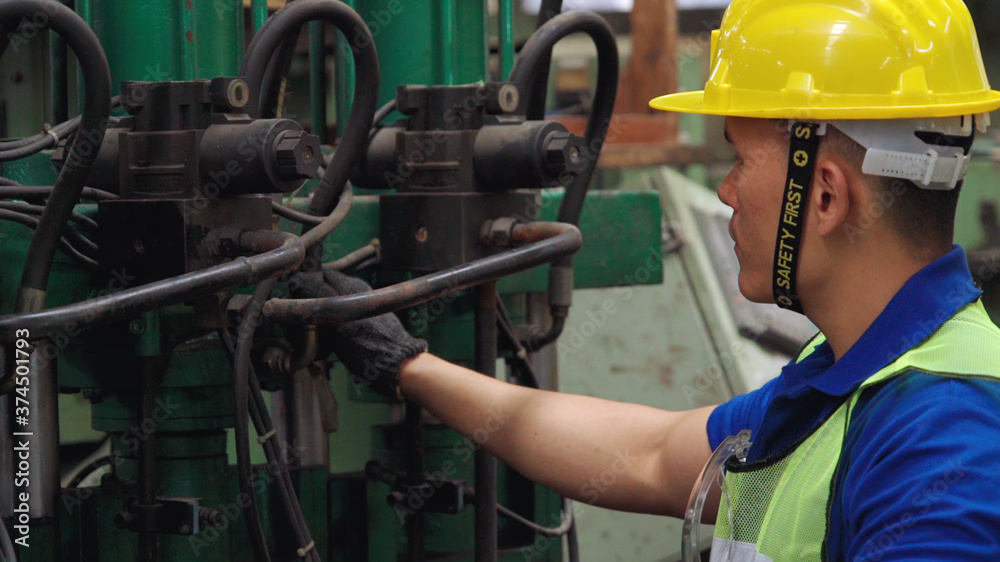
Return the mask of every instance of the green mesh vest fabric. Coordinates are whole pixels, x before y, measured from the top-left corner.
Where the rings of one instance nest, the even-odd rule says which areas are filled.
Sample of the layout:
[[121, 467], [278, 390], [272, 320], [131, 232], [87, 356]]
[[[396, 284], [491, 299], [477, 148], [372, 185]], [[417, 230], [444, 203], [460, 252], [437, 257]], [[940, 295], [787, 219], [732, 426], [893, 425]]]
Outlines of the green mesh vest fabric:
[[[864, 389], [902, 373], [913, 370], [953, 378], [988, 378], [1000, 380], [1000, 330], [991, 321], [981, 303], [977, 301], [965, 307], [922, 343], [864, 381], [857, 391], [816, 430], [786, 456], [765, 466], [758, 465], [744, 469], [734, 464], [727, 473], [716, 528], [711, 561], [716, 562], [821, 561], [826, 537], [832, 484], [837, 469], [852, 410]], [[811, 354], [825, 339], [819, 335], [800, 355], [798, 362]]]

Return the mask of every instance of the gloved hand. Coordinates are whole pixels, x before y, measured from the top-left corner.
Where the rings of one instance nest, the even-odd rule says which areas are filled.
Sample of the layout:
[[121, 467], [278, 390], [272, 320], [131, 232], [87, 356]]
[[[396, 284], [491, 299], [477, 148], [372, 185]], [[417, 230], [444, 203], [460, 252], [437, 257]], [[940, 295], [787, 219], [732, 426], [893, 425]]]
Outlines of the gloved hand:
[[[412, 337], [393, 313], [387, 313], [376, 317], [323, 327], [320, 332], [321, 347], [329, 346], [357, 382], [381, 394], [392, 397], [398, 397], [399, 368], [403, 362], [427, 350], [426, 341]], [[324, 272], [297, 273], [291, 280], [292, 290], [297, 296], [311, 298], [340, 296], [371, 291], [371, 287], [362, 280], [334, 271], [329, 270]]]

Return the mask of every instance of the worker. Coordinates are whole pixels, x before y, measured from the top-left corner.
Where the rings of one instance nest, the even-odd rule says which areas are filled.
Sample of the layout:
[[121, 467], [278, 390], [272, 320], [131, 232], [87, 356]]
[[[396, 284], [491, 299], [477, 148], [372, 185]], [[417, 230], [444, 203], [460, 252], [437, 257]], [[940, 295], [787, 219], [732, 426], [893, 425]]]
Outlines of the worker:
[[[748, 299], [803, 312], [821, 331], [776, 377], [759, 389], [721, 405], [680, 412], [513, 386], [441, 360], [405, 331], [393, 315], [339, 325], [329, 341], [356, 379], [382, 392], [414, 401], [531, 479], [563, 495], [606, 508], [683, 517], [694, 485], [716, 448], [748, 429], [739, 445], [723, 455], [726, 494], [708, 501], [707, 521], [717, 512], [713, 560], [1000, 560], [1000, 331], [987, 317], [961, 248], [952, 244], [956, 204], [976, 130], [983, 131], [1000, 98], [988, 85], [971, 16], [961, 0], [734, 0], [712, 38], [710, 77], [704, 90], [663, 96], [650, 103], [661, 110], [725, 116], [726, 137], [736, 150], [736, 164], [717, 190], [720, 199], [734, 210], [729, 226], [740, 265], [739, 288]], [[367, 291], [367, 284], [331, 273], [327, 290], [338, 295]], [[613, 484], [593, 486], [610, 470]]]

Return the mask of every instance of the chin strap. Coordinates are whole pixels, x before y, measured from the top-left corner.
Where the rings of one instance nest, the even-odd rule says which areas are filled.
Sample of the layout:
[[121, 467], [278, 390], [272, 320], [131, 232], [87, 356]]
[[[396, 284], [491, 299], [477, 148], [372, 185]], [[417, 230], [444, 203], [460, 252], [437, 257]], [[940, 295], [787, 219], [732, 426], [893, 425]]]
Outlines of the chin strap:
[[802, 313], [802, 310], [796, 288], [797, 269], [806, 209], [821, 135], [821, 125], [814, 123], [795, 123], [791, 128], [791, 137], [787, 177], [782, 206], [781, 216], [778, 227], [773, 270], [773, 293], [775, 302], [780, 307]]

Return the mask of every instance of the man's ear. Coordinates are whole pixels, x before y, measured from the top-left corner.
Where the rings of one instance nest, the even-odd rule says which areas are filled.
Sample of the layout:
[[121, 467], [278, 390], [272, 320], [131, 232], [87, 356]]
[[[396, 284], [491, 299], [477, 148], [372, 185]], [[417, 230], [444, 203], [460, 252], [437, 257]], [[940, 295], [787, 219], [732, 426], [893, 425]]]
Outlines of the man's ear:
[[851, 192], [852, 182], [856, 183], [857, 178], [850, 174], [842, 160], [828, 157], [821, 157], [817, 162], [810, 197], [811, 207], [809, 211], [811, 218], [817, 225], [819, 235], [824, 237], [841, 230], [842, 225], [848, 220], [852, 206], [857, 203], [854, 199], [855, 195]]

